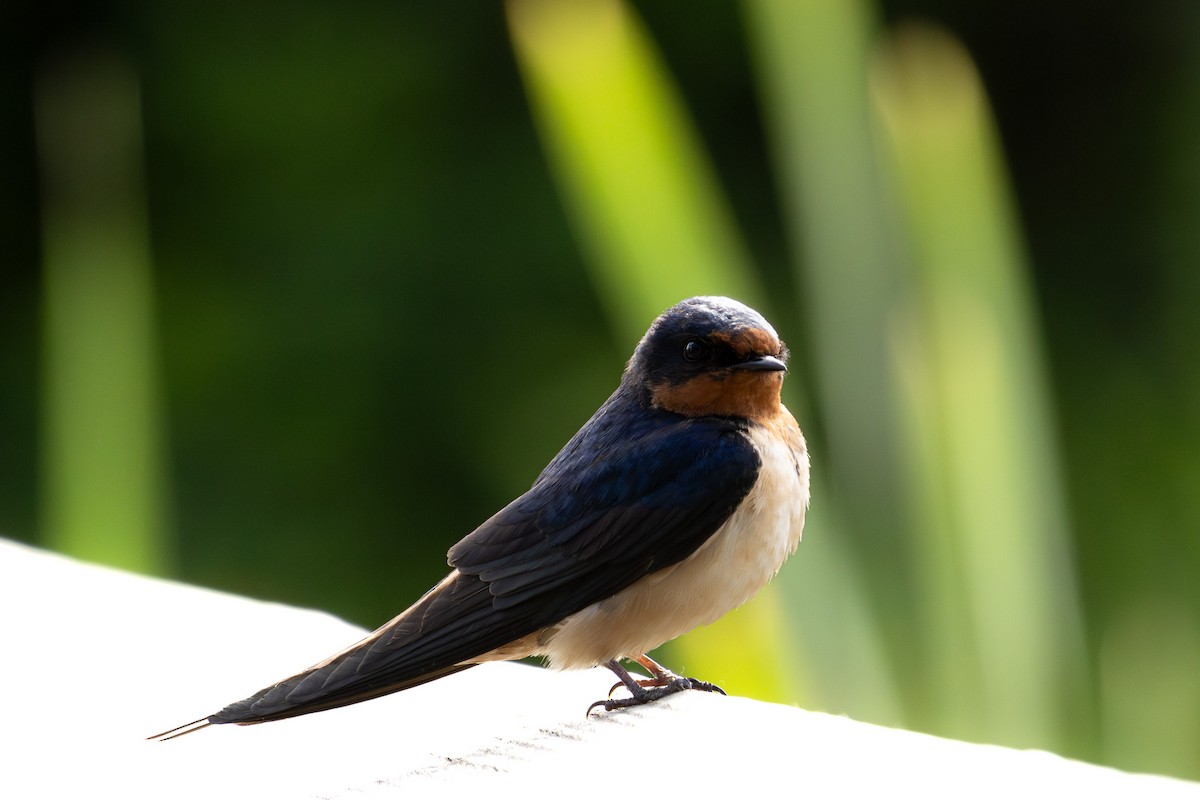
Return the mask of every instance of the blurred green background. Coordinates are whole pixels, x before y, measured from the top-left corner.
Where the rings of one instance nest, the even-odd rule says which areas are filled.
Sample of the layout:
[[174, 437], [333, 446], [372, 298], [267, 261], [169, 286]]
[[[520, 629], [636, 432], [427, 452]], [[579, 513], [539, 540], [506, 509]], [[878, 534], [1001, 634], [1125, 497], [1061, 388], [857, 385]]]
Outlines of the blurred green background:
[[1134, 10], [1088, 3], [814, 0], [707, 3], [517, 0], [506, 4], [85, 3], [66, 17], [47, 5], [15, 1], [0, 11], [0, 221], [4, 262], [0, 308], [0, 534], [94, 560], [260, 597], [330, 610], [367, 627], [383, 622], [443, 575], [445, 549], [523, 489], [610, 391], [639, 335], [662, 308], [695, 293], [728, 293], [758, 306], [789, 342], [795, 358], [785, 398], [807, 431], [814, 462], [814, 500], [800, 553], [754, 604], [669, 646], [668, 664], [740, 693], [971, 740], [1044, 748], [1116, 766], [1200, 778], [1200, 120], [1200, 5], [1152, 0]]

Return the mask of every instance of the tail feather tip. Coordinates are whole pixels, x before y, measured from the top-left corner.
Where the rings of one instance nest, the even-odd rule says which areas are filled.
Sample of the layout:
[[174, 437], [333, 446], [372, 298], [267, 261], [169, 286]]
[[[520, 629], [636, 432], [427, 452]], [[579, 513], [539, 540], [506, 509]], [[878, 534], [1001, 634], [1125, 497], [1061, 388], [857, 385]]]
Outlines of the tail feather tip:
[[147, 741], [166, 741], [177, 738], [202, 729], [213, 724], [209, 718], [205, 717], [147, 737]]

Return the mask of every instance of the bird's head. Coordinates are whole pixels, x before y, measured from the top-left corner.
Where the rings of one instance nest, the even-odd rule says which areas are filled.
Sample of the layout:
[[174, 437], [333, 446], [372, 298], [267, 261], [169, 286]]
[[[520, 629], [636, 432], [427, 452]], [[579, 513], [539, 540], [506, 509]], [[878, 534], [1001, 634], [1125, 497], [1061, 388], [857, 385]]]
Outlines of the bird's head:
[[757, 311], [726, 297], [692, 297], [666, 310], [655, 320], [637, 347], [627, 369], [625, 379], [634, 386], [651, 406], [687, 416], [724, 416], [763, 420], [779, 412], [781, 387], [789, 353], [771, 325]]

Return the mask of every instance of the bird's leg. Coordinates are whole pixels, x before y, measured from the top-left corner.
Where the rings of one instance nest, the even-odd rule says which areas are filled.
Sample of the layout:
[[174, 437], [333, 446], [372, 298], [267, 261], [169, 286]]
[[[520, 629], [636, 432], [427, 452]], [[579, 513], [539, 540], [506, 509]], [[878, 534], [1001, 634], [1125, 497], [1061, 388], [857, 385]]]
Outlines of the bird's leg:
[[[664, 686], [680, 677], [675, 674], [646, 655], [642, 654], [631, 659], [637, 662], [653, 677], [635, 679], [642, 688], [659, 687]], [[608, 693], [609, 697], [619, 688], [625, 684], [623, 680], [613, 685]], [[714, 685], [710, 684], [704, 684], [711, 687], [710, 691], [714, 690], [724, 692]], [[699, 684], [704, 682], [692, 681]]]
[[663, 686], [671, 679], [677, 677], [644, 655], [639, 658], [631, 659], [637, 661], [654, 677], [644, 678], [636, 678], [630, 673], [622, 668], [623, 676], [617, 673], [622, 679], [611, 686], [607, 696], [611, 698], [615, 691], [623, 686], [628, 686], [628, 680], [634, 680], [640, 686], [644, 688]]
[[[653, 677], [646, 679], [635, 679], [615, 658], [603, 664], [618, 677], [621, 682], [613, 686], [607, 699], [593, 703], [587, 710], [588, 716], [596, 706], [603, 706], [606, 711], [646, 704], [671, 694], [686, 690], [698, 690], [726, 694], [722, 689], [714, 684], [676, 675], [644, 654], [633, 659], [649, 671]], [[622, 684], [630, 691], [631, 697], [620, 699], [612, 699], [612, 692]]]
[[675, 681], [686, 681], [690, 683], [689, 689], [727, 694], [715, 684], [691, 678], [686, 678], [675, 674], [643, 653], [633, 659], [650, 672], [653, 678], [647, 681], [638, 681], [643, 687], [656, 686], [666, 686]]
[[645, 654], [633, 658], [654, 677], [649, 681], [642, 684], [643, 686], [650, 685], [662, 686], [679, 677], [666, 668], [655, 661]]
[[[644, 688], [665, 686], [679, 677], [652, 659], [648, 655], [642, 654], [631, 659], [640, 664], [653, 677], [636, 679], [637, 684]], [[608, 694], [610, 698], [617, 689], [626, 684], [624, 677], [622, 680], [611, 687]], [[626, 675], [632, 676], [626, 671]]]

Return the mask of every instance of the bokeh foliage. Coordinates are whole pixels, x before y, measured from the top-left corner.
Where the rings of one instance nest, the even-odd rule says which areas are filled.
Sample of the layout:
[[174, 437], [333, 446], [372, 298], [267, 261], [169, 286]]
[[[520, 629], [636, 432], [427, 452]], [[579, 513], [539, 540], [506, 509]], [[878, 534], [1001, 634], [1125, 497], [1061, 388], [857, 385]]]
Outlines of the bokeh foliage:
[[[1082, 33], [1073, 18], [954, 3], [754, 0], [738, 5], [515, 0], [506, 6], [399, 6], [99, 5], [69, 22], [20, 4], [6, 13], [4, 237], [0, 531], [93, 558], [262, 597], [327, 608], [369, 626], [381, 622], [441, 575], [445, 548], [519, 491], [613, 387], [624, 359], [656, 311], [691, 293], [726, 292], [757, 304], [788, 339], [796, 359], [785, 397], [806, 428], [814, 456], [814, 503], [801, 552], [762, 597], [724, 621], [672, 644], [671, 664], [744, 693], [959, 737], [1052, 749], [1109, 764], [1200, 777], [1200, 388], [1196, 324], [1200, 122], [1193, 113], [1200, 75], [1200, 18], [1148, 14], [1134, 27], [1096, 11]], [[941, 24], [896, 22], [917, 13]]]

